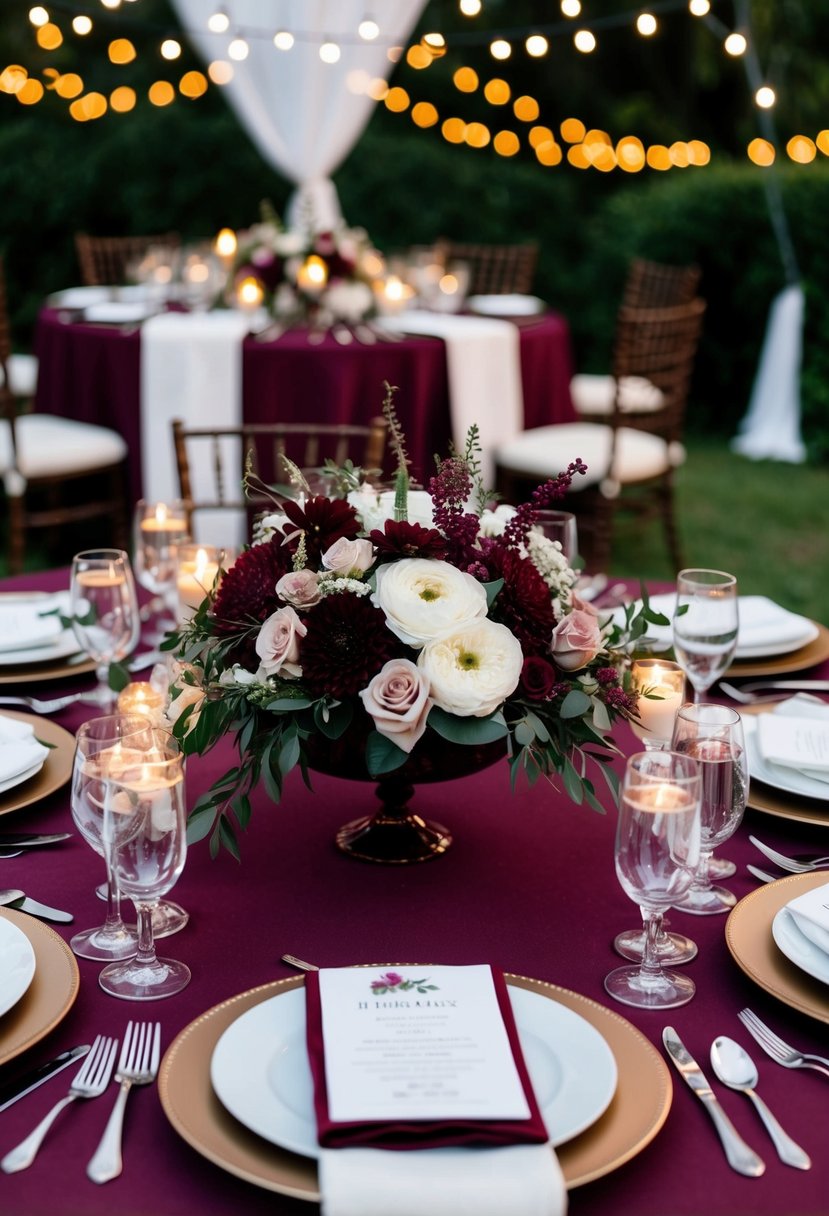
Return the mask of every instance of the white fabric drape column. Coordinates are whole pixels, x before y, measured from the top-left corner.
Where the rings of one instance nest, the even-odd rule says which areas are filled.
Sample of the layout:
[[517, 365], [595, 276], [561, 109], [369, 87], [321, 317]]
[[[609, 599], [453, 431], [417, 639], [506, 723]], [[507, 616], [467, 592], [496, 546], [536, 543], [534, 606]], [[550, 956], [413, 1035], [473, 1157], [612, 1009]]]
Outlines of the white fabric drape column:
[[[330, 177], [354, 145], [367, 124], [374, 102], [359, 86], [358, 72], [363, 81], [378, 77], [386, 80], [393, 66], [387, 54], [390, 44], [404, 46], [427, 0], [386, 0], [373, 6], [374, 19], [381, 29], [377, 39], [369, 43], [358, 37], [358, 25], [373, 7], [364, 0], [223, 0], [221, 6], [231, 19], [226, 34], [213, 34], [207, 30], [207, 19], [216, 6], [201, 0], [172, 0], [188, 38], [206, 62], [227, 58], [227, 46], [233, 37], [244, 36], [250, 48], [247, 59], [233, 64], [235, 76], [225, 88], [229, 102], [266, 161], [299, 187], [290, 207], [292, 215], [312, 215], [316, 229], [333, 228], [341, 218], [336, 192]], [[338, 62], [331, 65], [320, 60], [319, 49], [324, 38], [337, 42], [342, 54]], [[295, 35], [292, 49], [280, 52], [273, 44], [273, 35], [282, 29]]]
[[766, 334], [748, 411], [740, 424], [738, 436], [732, 441], [732, 449], [752, 459], [769, 459], [800, 464], [807, 458], [800, 428], [800, 375], [803, 317], [805, 303], [803, 289], [798, 285], [790, 285], [777, 295], [772, 304]]

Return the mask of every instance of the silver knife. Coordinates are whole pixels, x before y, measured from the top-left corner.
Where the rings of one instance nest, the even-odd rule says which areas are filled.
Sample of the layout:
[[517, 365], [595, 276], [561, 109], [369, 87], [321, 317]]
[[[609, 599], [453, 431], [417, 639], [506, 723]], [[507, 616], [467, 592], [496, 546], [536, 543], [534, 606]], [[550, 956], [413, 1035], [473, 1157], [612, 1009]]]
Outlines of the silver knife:
[[36, 847], [62, 841], [70, 838], [73, 833], [34, 834], [20, 833], [0, 833], [0, 848], [13, 847], [17, 848]]
[[80, 1045], [58, 1055], [46, 1063], [24, 1074], [14, 1082], [0, 1089], [0, 1113], [4, 1110], [41, 1085], [51, 1077], [88, 1053], [90, 1049], [90, 1045]]
[[765, 1163], [740, 1136], [716, 1098], [704, 1073], [682, 1042], [673, 1027], [665, 1027], [662, 1033], [663, 1043], [677, 1070], [708, 1111], [722, 1144], [729, 1164], [740, 1174], [751, 1177], [759, 1177], [765, 1172]]
[[8, 890], [0, 890], [0, 906], [9, 906], [16, 909], [44, 919], [60, 923], [71, 923], [74, 919], [73, 914], [47, 906], [25, 896], [24, 892], [18, 889], [10, 889]]

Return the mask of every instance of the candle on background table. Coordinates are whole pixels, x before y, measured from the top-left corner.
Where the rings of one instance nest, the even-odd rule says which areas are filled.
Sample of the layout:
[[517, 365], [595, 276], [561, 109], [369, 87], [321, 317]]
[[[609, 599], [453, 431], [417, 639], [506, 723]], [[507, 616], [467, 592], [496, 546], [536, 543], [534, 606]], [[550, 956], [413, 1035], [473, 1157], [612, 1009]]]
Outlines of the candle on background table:
[[237, 250], [237, 240], [235, 232], [229, 228], [221, 228], [214, 241], [213, 248], [216, 255], [219, 259], [225, 272], [229, 274], [232, 269]]
[[[146, 504], [153, 511], [140, 520], [139, 529], [148, 542], [156, 546], [173, 543], [184, 538], [187, 528], [186, 516], [180, 504], [172, 505], [162, 502], [158, 502], [154, 504]], [[173, 534], [162, 538], [160, 534]]]
[[667, 660], [655, 659], [640, 659], [633, 662], [631, 669], [632, 682], [641, 694], [648, 691], [656, 700], [644, 695], [639, 696], [637, 710], [638, 722], [632, 721], [631, 726], [635, 734], [645, 742], [646, 747], [660, 748], [670, 743], [676, 714], [684, 701], [684, 673], [678, 664]]
[[236, 285], [236, 303], [239, 309], [245, 312], [254, 312], [262, 305], [264, 298], [264, 291], [260, 281], [253, 276], [246, 276]]
[[312, 295], [321, 293], [327, 284], [328, 272], [326, 264], [322, 258], [317, 255], [310, 255], [300, 267], [297, 273], [297, 287], [306, 293]]
[[117, 708], [120, 713], [137, 713], [147, 717], [149, 721], [156, 722], [160, 720], [164, 707], [165, 699], [163, 694], [147, 682], [136, 681], [126, 686], [120, 693], [117, 700]]
[[413, 288], [402, 280], [398, 275], [391, 274], [383, 281], [378, 281], [375, 287], [375, 293], [379, 310], [384, 315], [394, 315], [404, 310], [413, 300], [415, 293]]
[[206, 545], [187, 544], [179, 547], [177, 565], [177, 580], [179, 620], [182, 624], [189, 621], [212, 587], [219, 572], [223, 551], [214, 546]]

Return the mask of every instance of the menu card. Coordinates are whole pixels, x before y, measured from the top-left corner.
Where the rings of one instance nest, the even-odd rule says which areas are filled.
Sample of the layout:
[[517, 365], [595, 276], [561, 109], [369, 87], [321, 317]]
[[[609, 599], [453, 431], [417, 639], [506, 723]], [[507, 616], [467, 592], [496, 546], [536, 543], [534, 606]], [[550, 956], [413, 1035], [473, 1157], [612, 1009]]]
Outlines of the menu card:
[[526, 1070], [503, 976], [488, 966], [325, 969], [305, 977], [309, 1057], [315, 1085], [315, 1101], [321, 1145], [376, 1144], [399, 1149], [454, 1144], [544, 1143], [548, 1138]]
[[829, 779], [829, 723], [813, 718], [784, 717], [780, 715], [765, 715], [758, 719], [759, 738], [761, 751], [767, 761]]

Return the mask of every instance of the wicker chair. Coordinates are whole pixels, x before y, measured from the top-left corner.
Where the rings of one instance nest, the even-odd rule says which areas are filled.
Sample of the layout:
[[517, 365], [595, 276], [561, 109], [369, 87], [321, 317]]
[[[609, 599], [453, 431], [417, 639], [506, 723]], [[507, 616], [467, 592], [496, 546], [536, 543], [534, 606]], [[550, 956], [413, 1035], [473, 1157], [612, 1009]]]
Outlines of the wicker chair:
[[700, 269], [697, 265], [678, 266], [659, 263], [639, 258], [631, 260], [622, 298], [622, 308], [665, 308], [688, 303], [695, 298], [701, 275]]
[[89, 286], [126, 284], [128, 267], [142, 258], [152, 246], [174, 251], [180, 248], [180, 235], [176, 232], [145, 236], [100, 237], [78, 232], [74, 239], [83, 283]]
[[179, 418], [172, 421], [172, 429], [180, 496], [187, 506], [191, 530], [194, 513], [215, 509], [251, 513], [273, 506], [273, 499], [255, 494], [244, 497], [242, 483], [248, 461], [253, 473], [267, 484], [287, 480], [280, 467], [283, 454], [304, 470], [316, 470], [329, 458], [341, 465], [349, 458], [365, 469], [382, 469], [387, 440], [386, 420], [378, 416], [368, 424], [264, 423], [212, 429], [187, 427]]
[[23, 566], [27, 536], [32, 529], [45, 529], [50, 541], [56, 540], [61, 528], [83, 521], [104, 521], [114, 544], [125, 548], [128, 542], [128, 509], [125, 493], [125, 462], [128, 449], [122, 437], [110, 429], [46, 414], [19, 413], [19, 403], [10, 386], [15, 382], [8, 365], [11, 350], [9, 322], [2, 262], [0, 264], [0, 466], [7, 506], [7, 548], [9, 573], [18, 573]]
[[506, 245], [479, 245], [454, 242], [442, 237], [436, 244], [436, 249], [448, 267], [454, 262], [464, 262], [470, 267], [470, 281], [467, 294], [528, 294], [532, 291], [533, 281], [539, 250], [537, 243]]
[[[644, 517], [658, 516], [662, 521], [671, 558], [677, 570], [682, 564], [673, 503], [673, 471], [684, 459], [683, 435], [686, 404], [706, 305], [700, 298], [666, 309], [621, 309], [618, 319], [613, 362], [615, 388], [610, 414], [601, 422], [580, 422], [548, 426], [524, 432], [497, 451], [497, 488], [508, 501], [520, 501], [530, 490], [579, 457], [589, 466], [586, 476], [577, 476], [563, 506], [577, 514], [581, 552], [593, 569], [604, 569], [610, 557], [614, 514], [619, 508], [631, 508]], [[647, 409], [635, 409], [626, 389], [631, 385], [647, 384], [652, 397]]]

